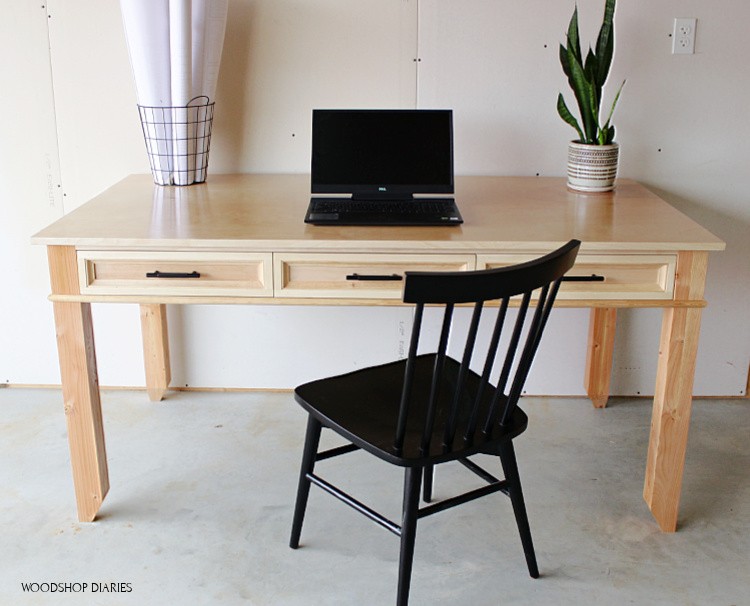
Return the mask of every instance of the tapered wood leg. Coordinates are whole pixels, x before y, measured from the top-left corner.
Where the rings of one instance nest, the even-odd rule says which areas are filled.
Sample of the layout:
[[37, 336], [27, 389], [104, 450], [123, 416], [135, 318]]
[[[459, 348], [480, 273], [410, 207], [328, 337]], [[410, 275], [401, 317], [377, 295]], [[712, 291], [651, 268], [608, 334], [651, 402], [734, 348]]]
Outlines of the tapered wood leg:
[[162, 304], [141, 304], [140, 309], [143, 347], [147, 392], [151, 401], [160, 401], [164, 396], [171, 380], [166, 305]]
[[[674, 308], [664, 310], [660, 344], [659, 357], [644, 489], [644, 498], [663, 532], [672, 532], [676, 530], [682, 479], [690, 419], [693, 385], [701, 315], [701, 308]], [[707, 266], [707, 253], [682, 253], [678, 259], [676, 290], [676, 298], [698, 300], [702, 298]]]
[[94, 519], [109, 489], [109, 483], [96, 362], [95, 356], [90, 306], [86, 303], [53, 303], [58, 343], [65, 414], [79, 520], [87, 522]]
[[617, 312], [616, 308], [593, 308], [591, 312], [589, 330], [587, 357], [585, 375], [585, 389], [594, 406], [599, 409], [606, 406], [610, 393], [610, 387], [612, 371]]
[[[109, 489], [109, 483], [91, 313], [89, 303], [67, 302], [54, 302], [53, 306], [61, 373], [62, 390], [79, 521], [93, 521]], [[73, 247], [52, 246], [48, 248], [52, 293], [71, 294], [78, 291], [75, 251]]]

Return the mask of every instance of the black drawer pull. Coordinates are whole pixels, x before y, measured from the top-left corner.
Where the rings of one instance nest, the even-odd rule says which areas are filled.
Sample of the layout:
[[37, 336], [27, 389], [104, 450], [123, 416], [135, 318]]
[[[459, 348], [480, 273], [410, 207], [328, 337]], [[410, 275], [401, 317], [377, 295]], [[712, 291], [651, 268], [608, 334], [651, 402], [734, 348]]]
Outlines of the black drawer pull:
[[605, 282], [605, 276], [593, 274], [589, 276], [566, 276], [562, 278], [563, 281], [570, 282]]
[[385, 275], [362, 275], [355, 273], [346, 276], [346, 280], [355, 281], [403, 281], [403, 276], [397, 274]]
[[200, 278], [201, 274], [197, 271], [189, 272], [162, 272], [157, 270], [153, 272], [146, 273], [147, 278], [190, 278]]

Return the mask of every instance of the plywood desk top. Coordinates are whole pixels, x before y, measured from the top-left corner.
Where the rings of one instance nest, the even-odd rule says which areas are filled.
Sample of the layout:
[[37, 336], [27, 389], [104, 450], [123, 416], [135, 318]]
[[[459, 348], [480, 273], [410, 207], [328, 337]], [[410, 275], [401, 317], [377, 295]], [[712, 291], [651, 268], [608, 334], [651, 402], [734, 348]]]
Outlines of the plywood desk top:
[[466, 222], [458, 227], [329, 227], [305, 225], [303, 219], [310, 196], [308, 175], [211, 175], [206, 183], [184, 187], [156, 187], [150, 175], [131, 175], [34, 236], [33, 243], [51, 245], [71, 245], [77, 248], [141, 248], [225, 250], [272, 250], [343, 251], [351, 248], [392, 252], [425, 248], [444, 251], [521, 250], [548, 250], [572, 238], [581, 239], [585, 251], [650, 251], [723, 250], [724, 242], [640, 185], [630, 180], [619, 180], [615, 191], [609, 194], [580, 194], [568, 191], [563, 178], [507, 177], [457, 177], [455, 197]]

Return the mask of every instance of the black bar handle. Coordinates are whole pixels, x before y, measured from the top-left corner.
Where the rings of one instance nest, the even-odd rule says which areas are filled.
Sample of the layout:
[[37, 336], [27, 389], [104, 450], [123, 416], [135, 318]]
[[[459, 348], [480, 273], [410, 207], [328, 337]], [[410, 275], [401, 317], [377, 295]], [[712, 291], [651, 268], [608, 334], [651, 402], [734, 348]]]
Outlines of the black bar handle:
[[355, 281], [403, 281], [403, 276], [397, 274], [385, 275], [363, 275], [354, 273], [346, 276], [346, 280]]
[[189, 272], [163, 272], [156, 270], [157, 271], [145, 273], [147, 278], [200, 278], [201, 274], [197, 271]]
[[592, 274], [589, 276], [564, 276], [561, 280], [568, 282], [605, 282], [605, 277], [601, 275]]

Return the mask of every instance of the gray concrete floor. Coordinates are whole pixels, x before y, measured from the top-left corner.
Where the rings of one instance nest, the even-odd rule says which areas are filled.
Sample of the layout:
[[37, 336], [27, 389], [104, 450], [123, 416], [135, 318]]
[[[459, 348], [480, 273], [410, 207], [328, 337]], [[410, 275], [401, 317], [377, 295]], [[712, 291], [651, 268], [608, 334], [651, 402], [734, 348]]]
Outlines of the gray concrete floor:
[[[171, 393], [162, 404], [150, 404], [142, 391], [107, 391], [103, 401], [112, 487], [96, 523], [77, 523], [60, 391], [56, 390], [0, 388], [0, 604], [109, 604], [382, 605], [395, 604], [398, 540], [314, 487], [299, 551], [287, 547], [305, 417], [287, 393]], [[649, 400], [615, 399], [607, 410], [594, 410], [585, 399], [526, 399], [523, 406], [531, 418], [529, 430], [517, 441], [518, 458], [542, 577], [534, 581], [528, 576], [508, 499], [497, 494], [419, 522], [411, 604], [524, 604], [543, 605], [618, 604], [737, 605], [750, 603], [750, 401], [697, 400], [694, 404], [678, 533], [661, 534], [641, 498], [650, 413]], [[320, 474], [346, 483], [353, 494], [396, 517], [401, 495], [401, 472], [359, 453], [319, 464]], [[436, 498], [446, 498], [455, 487], [471, 486], [476, 478], [459, 466], [446, 466], [436, 475]], [[24, 593], [22, 583], [89, 583], [83, 594]], [[128, 593], [91, 592], [95, 583], [128, 583]]]

